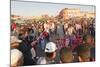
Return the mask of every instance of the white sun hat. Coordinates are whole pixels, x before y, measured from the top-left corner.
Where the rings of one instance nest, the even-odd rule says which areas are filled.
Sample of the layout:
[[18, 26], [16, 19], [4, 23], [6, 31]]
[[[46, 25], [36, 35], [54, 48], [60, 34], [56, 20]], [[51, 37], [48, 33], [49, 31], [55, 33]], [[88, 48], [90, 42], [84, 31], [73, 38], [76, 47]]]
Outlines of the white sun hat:
[[19, 40], [16, 36], [11, 36], [11, 40], [10, 40], [12, 45], [12, 43], [15, 43], [17, 42], [20, 43], [22, 42], [22, 40]]
[[56, 52], [55, 51], [57, 48], [55, 43], [51, 42], [47, 43], [45, 48], [45, 52], [50, 52], [48, 53], [52, 52]]

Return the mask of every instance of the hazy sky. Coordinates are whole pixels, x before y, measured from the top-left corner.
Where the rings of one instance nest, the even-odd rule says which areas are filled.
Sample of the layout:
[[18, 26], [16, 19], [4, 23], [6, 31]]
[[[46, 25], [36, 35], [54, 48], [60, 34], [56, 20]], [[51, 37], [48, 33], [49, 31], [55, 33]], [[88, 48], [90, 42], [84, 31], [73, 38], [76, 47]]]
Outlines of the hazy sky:
[[85, 5], [79, 5], [65, 4], [61, 4], [47, 3], [34, 2], [30, 2], [26, 1], [28, 2], [22, 1], [24, 2], [20, 1], [11, 1], [11, 14], [19, 15], [24, 16], [37, 16], [45, 14], [52, 15], [53, 15], [53, 16], [58, 14], [63, 8], [80, 8], [81, 10], [82, 11], [95, 12], [95, 6]]

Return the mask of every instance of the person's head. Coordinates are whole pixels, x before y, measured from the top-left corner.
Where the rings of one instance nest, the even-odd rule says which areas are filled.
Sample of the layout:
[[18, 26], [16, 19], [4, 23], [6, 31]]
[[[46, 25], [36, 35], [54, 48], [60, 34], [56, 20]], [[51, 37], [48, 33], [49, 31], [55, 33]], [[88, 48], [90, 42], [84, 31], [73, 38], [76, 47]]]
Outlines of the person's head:
[[87, 36], [86, 44], [87, 43], [91, 45], [94, 44], [94, 38], [91, 36]]
[[25, 28], [22, 32], [24, 33], [22, 33], [23, 37], [27, 37], [29, 34], [29, 28]]
[[68, 27], [72, 27], [72, 26], [71, 22], [68, 26]]
[[88, 45], [93, 45], [94, 43], [94, 38], [90, 35], [85, 35], [83, 39], [84, 39], [85, 43], [90, 44]]
[[56, 56], [56, 50], [57, 48], [55, 43], [51, 42], [50, 42], [46, 44], [45, 52], [46, 56], [47, 57], [51, 59], [54, 59]]
[[11, 52], [11, 67], [14, 67], [23, 65], [24, 61], [24, 58], [22, 52], [21, 52], [17, 49], [12, 49]]
[[79, 61], [82, 62], [86, 62], [90, 61], [90, 46], [89, 45], [81, 44], [83, 45], [79, 45], [77, 48], [77, 52], [79, 57]]
[[61, 47], [60, 54], [60, 59], [62, 63], [68, 63], [73, 62], [74, 58], [73, 54], [72, 53], [72, 49], [68, 47], [63, 47], [62, 49]]
[[20, 40], [15, 36], [11, 36], [11, 41], [10, 39], [11, 43], [10, 41], [11, 45], [11, 48], [17, 48], [19, 45], [19, 43], [23, 42]]

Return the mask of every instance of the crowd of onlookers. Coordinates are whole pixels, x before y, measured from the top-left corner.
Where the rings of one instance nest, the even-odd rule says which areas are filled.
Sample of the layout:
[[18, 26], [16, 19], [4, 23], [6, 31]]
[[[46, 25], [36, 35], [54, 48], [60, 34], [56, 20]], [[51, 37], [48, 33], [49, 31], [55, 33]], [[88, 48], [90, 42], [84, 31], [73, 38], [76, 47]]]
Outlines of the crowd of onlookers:
[[29, 23], [16, 23], [12, 22], [11, 25], [11, 66], [25, 65], [31, 65], [46, 64], [67, 63], [78, 62], [82, 62], [95, 61], [95, 18], [69, 18], [71, 19], [63, 20], [62, 19], [58, 20], [57, 19], [55, 20], [49, 19], [44, 22], [43, 21], [39, 21], [35, 22], [36, 21]]

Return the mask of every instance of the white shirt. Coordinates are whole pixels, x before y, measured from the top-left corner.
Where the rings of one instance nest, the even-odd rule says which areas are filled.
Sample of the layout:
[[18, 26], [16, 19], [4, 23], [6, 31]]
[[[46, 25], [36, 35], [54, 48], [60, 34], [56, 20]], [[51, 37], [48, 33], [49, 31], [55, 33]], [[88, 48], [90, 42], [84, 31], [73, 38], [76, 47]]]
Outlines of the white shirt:
[[68, 24], [67, 22], [64, 26], [64, 29], [68, 28]]
[[37, 64], [47, 64], [46, 58], [44, 57], [40, 57], [37, 62]]
[[48, 24], [44, 24], [44, 28], [46, 32], [47, 31], [49, 34], [49, 25]]
[[73, 27], [69, 27], [68, 30], [68, 34], [71, 35], [73, 33], [74, 29]]
[[82, 26], [79, 24], [75, 24], [76, 30], [82, 29]]
[[40, 57], [37, 62], [37, 64], [51, 64], [56, 62], [53, 60], [47, 60], [46, 57]]

